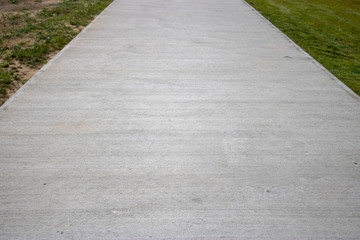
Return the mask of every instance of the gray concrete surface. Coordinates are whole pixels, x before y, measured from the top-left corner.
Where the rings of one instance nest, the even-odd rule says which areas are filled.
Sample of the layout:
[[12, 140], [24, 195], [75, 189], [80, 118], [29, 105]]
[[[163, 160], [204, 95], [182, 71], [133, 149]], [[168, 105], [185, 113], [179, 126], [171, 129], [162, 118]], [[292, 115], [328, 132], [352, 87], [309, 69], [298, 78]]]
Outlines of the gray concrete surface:
[[305, 53], [241, 0], [116, 0], [97, 19], [43, 69], [3, 107], [0, 113], [0, 239], [292, 239], [360, 239], [360, 100]]

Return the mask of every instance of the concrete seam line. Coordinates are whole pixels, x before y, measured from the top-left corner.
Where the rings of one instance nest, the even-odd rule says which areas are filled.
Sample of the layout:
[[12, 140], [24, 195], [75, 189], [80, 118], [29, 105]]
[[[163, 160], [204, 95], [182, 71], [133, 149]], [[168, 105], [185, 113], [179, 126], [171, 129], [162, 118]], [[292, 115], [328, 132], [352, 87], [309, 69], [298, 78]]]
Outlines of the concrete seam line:
[[1, 106], [0, 107], [0, 112], [5, 111], [10, 103], [14, 101], [15, 101], [19, 94], [32, 84], [33, 84], [39, 74], [40, 74], [50, 66], [73, 44], [74, 40], [75, 41], [92, 25], [100, 18], [103, 14], [116, 0], [113, 0], [107, 7], [90, 22], [84, 29], [80, 32], [66, 45], [52, 58], [39, 70], [20, 88]]
[[359, 101], [360, 101], [360, 96], [358, 95], [340, 80], [326, 68], [308, 53], [297, 44], [288, 36], [278, 28], [265, 17], [251, 5], [245, 0], [242, 0], [244, 4], [248, 6], [250, 8], [266, 22], [271, 26], [274, 28], [284, 37], [291, 43], [295, 46], [297, 50], [298, 50], [310, 59], [313, 63], [319, 67], [334, 80], [335, 80], [338, 85], [342, 87], [350, 96]]

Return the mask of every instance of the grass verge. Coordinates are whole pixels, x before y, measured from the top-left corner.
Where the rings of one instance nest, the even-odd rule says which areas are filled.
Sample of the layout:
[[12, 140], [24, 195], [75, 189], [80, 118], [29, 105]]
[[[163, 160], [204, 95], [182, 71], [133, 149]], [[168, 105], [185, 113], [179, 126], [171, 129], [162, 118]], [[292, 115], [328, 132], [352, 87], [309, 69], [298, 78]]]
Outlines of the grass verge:
[[338, 78], [356, 93], [360, 96], [360, 0], [245, 0], [250, 4], [277, 27], [312, 56]]
[[0, 38], [0, 105], [4, 103], [8, 97], [18, 89], [23, 84], [57, 52], [60, 50], [69, 42], [97, 15], [113, 0], [64, 0], [61, 2], [55, 3], [47, 7], [34, 11], [24, 9], [20, 11], [6, 13], [0, 16], [0, 29], [1, 33]]

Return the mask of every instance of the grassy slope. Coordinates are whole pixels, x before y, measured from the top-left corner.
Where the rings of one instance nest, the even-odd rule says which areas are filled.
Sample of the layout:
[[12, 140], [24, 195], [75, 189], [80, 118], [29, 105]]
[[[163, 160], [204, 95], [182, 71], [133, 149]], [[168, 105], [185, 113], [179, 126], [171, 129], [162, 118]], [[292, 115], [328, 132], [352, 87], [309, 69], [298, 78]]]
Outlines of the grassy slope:
[[245, 0], [249, 3], [306, 51], [360, 96], [360, 0]]
[[50, 54], [60, 50], [85, 26], [113, 0], [64, 0], [52, 8], [44, 8], [39, 12], [21, 11], [17, 13], [4, 15], [0, 16], [0, 23], [3, 30], [0, 35], [0, 105], [4, 102], [9, 95], [9, 92], [13, 92], [29, 79], [22, 79], [21, 71], [25, 68], [30, 69], [37, 69], [47, 62]]

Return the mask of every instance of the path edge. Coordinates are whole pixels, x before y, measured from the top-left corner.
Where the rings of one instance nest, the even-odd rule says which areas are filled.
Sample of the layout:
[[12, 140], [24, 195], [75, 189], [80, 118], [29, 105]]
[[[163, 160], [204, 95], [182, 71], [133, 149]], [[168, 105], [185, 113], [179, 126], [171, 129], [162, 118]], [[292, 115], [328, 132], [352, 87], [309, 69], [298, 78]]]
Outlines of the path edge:
[[104, 13], [109, 8], [113, 5], [116, 0], [113, 0], [110, 4], [89, 23], [85, 28], [81, 31], [66, 45], [52, 58], [39, 70], [22, 86], [8, 99], [5, 102], [1, 107], [0, 105], [0, 113], [5, 111], [12, 102], [16, 100], [19, 95], [27, 88], [34, 83], [34, 82], [38, 75], [39, 75], [43, 72], [54, 63], [55, 63], [57, 59], [61, 57], [61, 56], [67, 49], [71, 47], [76, 40], [94, 24]]
[[268, 24], [273, 28], [277, 30], [283, 37], [296, 47], [296, 49], [300, 51], [302, 53], [309, 59], [324, 72], [333, 80], [344, 90], [353, 98], [359, 101], [360, 101], [360, 96], [356, 94], [356, 93], [340, 80], [332, 73], [313, 57], [296, 43], [288, 36], [277, 27], [264, 16], [249, 3], [245, 0], [240, 0], [259, 16]]

